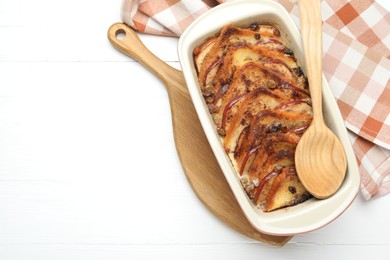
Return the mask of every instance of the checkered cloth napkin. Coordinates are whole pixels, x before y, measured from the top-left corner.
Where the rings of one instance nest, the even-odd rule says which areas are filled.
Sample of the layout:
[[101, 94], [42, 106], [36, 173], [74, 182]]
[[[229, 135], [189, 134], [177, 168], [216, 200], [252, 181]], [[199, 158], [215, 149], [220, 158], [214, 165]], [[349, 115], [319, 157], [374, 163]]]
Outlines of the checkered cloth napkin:
[[[323, 23], [323, 45], [324, 51], [323, 70], [343, 116], [358, 161], [361, 177], [361, 191], [366, 199], [380, 196], [390, 192], [390, 48], [390, 13], [373, 0], [322, 0], [321, 4]], [[170, 36], [180, 36], [187, 26], [200, 15], [216, 5], [221, 4], [227, 0], [123, 0], [121, 16], [124, 23], [143, 33]], [[295, 22], [299, 25], [299, 11], [296, 0], [275, 0], [283, 5], [290, 13]]]

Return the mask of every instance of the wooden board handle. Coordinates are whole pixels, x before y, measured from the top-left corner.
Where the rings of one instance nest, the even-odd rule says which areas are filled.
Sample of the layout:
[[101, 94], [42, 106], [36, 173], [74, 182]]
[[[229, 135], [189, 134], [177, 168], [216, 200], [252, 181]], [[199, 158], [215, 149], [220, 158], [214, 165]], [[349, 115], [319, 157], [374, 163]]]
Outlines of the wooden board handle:
[[[138, 61], [151, 71], [164, 82], [164, 84], [168, 89], [172, 86], [171, 82], [174, 82], [181, 73], [182, 72], [170, 66], [160, 59], [147, 49], [138, 36], [137, 33], [124, 23], [114, 23], [109, 29], [107, 34], [109, 40], [113, 46], [121, 52]], [[118, 35], [123, 35], [124, 37], [119, 38]]]

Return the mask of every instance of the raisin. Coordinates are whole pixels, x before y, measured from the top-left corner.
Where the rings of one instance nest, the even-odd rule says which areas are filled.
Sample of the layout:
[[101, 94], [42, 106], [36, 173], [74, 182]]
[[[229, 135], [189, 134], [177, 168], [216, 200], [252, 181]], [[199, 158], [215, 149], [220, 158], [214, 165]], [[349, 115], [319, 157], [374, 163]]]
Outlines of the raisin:
[[209, 95], [211, 96], [206, 97], [206, 101], [207, 103], [211, 103], [215, 101], [215, 95], [213, 94]]
[[269, 130], [271, 133], [275, 132], [280, 131], [281, 125], [281, 123], [279, 122], [275, 122], [270, 126]]
[[257, 23], [252, 23], [249, 27], [252, 31], [256, 31], [260, 28], [259, 27]]
[[290, 55], [294, 55], [294, 54], [293, 50], [292, 50], [288, 48], [287, 47], [284, 51], [285, 54]]
[[276, 87], [276, 82], [273, 80], [269, 80], [267, 83], [267, 88], [271, 88], [271, 89]]
[[259, 33], [255, 33], [257, 34], [254, 34], [254, 37], [257, 41], [258, 40], [262, 37], [261, 36]]
[[288, 189], [292, 194], [295, 194], [296, 192], [296, 188], [293, 186], [289, 186]]
[[302, 71], [301, 67], [296, 67], [298, 68], [294, 68], [293, 70], [297, 77], [298, 76], [299, 77], [303, 75], [303, 71]]
[[223, 94], [229, 89], [230, 83], [227, 83], [225, 84], [221, 87], [220, 92]]
[[225, 130], [221, 128], [218, 127], [217, 129], [217, 133], [221, 136], [225, 136], [226, 134]]
[[204, 97], [208, 97], [212, 95], [213, 93], [213, 88], [211, 87], [207, 87], [203, 89], [203, 93], [202, 93]]
[[208, 108], [210, 112], [210, 113], [215, 114], [213, 113], [218, 113], [219, 111], [219, 107], [218, 107], [211, 103], [212, 104], [208, 104]]

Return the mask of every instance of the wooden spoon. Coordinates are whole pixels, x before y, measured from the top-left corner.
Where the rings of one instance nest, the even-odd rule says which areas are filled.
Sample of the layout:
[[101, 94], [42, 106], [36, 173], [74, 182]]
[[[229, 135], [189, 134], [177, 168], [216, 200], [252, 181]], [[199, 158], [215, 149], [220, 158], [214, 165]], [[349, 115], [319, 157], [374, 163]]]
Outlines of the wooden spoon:
[[339, 140], [325, 124], [323, 119], [322, 106], [322, 23], [320, 5], [320, 0], [299, 0], [300, 12], [301, 32], [305, 58], [306, 68], [313, 106], [313, 121], [308, 129], [302, 137], [297, 146], [295, 158], [297, 173], [304, 187], [315, 197], [321, 199], [327, 198], [334, 194], [340, 187], [345, 177], [347, 164], [343, 147]]

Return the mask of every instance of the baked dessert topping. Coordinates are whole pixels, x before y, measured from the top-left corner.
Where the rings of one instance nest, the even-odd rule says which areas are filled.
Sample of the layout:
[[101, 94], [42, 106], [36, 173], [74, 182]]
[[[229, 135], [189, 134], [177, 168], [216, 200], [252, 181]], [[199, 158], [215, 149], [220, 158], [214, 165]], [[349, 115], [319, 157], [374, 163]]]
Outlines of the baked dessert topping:
[[219, 34], [206, 40], [193, 51], [194, 61], [200, 87], [206, 103], [211, 114], [222, 143], [240, 179], [244, 189], [252, 202], [266, 212], [300, 203], [308, 199], [312, 196], [305, 190], [296, 173], [294, 163], [294, 155], [296, 146], [301, 136], [312, 120], [311, 102], [307, 81], [301, 69], [298, 65], [292, 49], [288, 48], [278, 29], [273, 26], [253, 23], [247, 28], [241, 28], [231, 25], [224, 26]]

